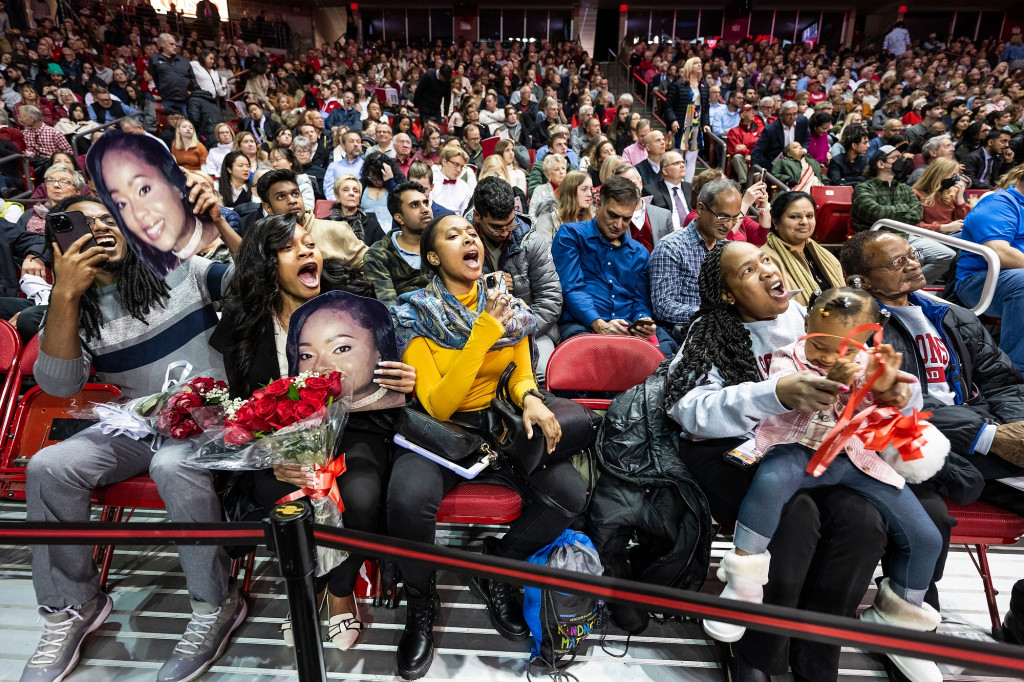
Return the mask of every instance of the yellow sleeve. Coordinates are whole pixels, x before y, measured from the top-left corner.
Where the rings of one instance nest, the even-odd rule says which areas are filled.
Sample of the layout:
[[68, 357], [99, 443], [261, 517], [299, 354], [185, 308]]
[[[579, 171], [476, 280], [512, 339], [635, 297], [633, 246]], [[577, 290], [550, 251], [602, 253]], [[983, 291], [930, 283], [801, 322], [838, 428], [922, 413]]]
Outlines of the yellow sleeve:
[[308, 230], [325, 258], [337, 258], [345, 262], [349, 267], [361, 271], [363, 267], [363, 257], [368, 248], [354, 233], [347, 222], [312, 219]]
[[488, 351], [504, 332], [504, 327], [490, 314], [481, 314], [474, 323], [467, 344], [460, 351], [443, 351], [457, 354], [457, 358], [451, 363], [449, 372], [442, 376], [435, 360], [434, 355], [423, 336], [412, 340], [403, 355], [403, 362], [416, 368], [416, 395], [428, 413], [437, 419], [446, 421], [455, 413], [468, 395]]
[[532, 389], [538, 389], [535, 377], [532, 370], [532, 361], [528, 338], [523, 338], [514, 348], [514, 360], [516, 367], [510, 379], [510, 391], [516, 404], [522, 407], [523, 400], [527, 392]]

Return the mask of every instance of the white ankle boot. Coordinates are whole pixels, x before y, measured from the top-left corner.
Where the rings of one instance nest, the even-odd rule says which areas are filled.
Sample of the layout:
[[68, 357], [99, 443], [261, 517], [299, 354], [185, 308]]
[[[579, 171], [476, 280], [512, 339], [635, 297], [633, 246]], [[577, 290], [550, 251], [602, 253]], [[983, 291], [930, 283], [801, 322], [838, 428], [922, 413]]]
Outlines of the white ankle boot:
[[[738, 555], [733, 548], [724, 555], [717, 573], [719, 579], [727, 584], [720, 597], [755, 603], [763, 603], [763, 586], [767, 583], [770, 563], [770, 553], [751, 555]], [[716, 621], [704, 620], [703, 629], [716, 640], [724, 642], [734, 642], [740, 639], [745, 632], [745, 626]]]
[[[873, 605], [860, 614], [860, 618], [867, 622], [895, 626], [925, 632], [935, 630], [941, 621], [941, 615], [928, 604], [916, 606], [897, 596], [890, 587], [888, 577], [882, 580]], [[912, 682], [942, 682], [942, 675], [936, 663], [932, 661], [900, 655], [886, 654], [902, 673]]]

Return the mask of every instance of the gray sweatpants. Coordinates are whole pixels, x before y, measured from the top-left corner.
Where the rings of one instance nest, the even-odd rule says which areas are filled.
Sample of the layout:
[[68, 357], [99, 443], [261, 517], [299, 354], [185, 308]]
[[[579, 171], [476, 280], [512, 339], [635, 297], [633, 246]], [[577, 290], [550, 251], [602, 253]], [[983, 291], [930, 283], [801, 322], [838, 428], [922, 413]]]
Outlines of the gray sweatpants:
[[[211, 471], [185, 466], [184, 460], [194, 446], [194, 442], [167, 439], [156, 453], [151, 450], [151, 439], [137, 441], [124, 436], [109, 436], [90, 428], [60, 443], [41, 450], [28, 461], [26, 486], [27, 518], [29, 522], [83, 522], [89, 520], [91, 495], [94, 488], [119, 482], [148, 471], [157, 485], [171, 522], [222, 522], [221, 506], [214, 491]], [[59, 609], [87, 602], [99, 593], [98, 571], [92, 560], [92, 547], [87, 545], [35, 545], [32, 552], [32, 576], [38, 604]], [[214, 545], [194, 546], [180, 545], [178, 551], [191, 599], [215, 606], [221, 604], [228, 595], [229, 559], [223, 547]]]

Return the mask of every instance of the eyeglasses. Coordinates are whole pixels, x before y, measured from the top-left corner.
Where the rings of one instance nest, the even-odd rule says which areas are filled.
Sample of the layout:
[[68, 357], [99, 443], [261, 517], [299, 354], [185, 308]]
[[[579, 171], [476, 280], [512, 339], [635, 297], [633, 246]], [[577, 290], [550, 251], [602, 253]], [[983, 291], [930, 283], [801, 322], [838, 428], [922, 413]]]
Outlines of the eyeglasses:
[[113, 216], [109, 214], [105, 214], [97, 217], [89, 216], [84, 216], [84, 219], [88, 227], [91, 229], [98, 227], [116, 228], [117, 226], [116, 222]]
[[715, 216], [716, 221], [720, 224], [732, 224], [734, 225], [742, 221], [744, 216], [742, 214], [733, 216], [727, 216], [719, 215], [710, 209], [707, 209], [711, 214]]
[[457, 168], [457, 170], [461, 171], [464, 168], [465, 164], [463, 163], [457, 162], [453, 160], [448, 160], [448, 163], [452, 165]]
[[896, 257], [887, 265], [868, 268], [870, 270], [886, 269], [895, 272], [903, 270], [911, 259], [916, 263], [920, 264], [923, 257], [923, 250], [915, 248], [910, 253]]
[[48, 184], [63, 188], [68, 188], [74, 185], [72, 180], [67, 179], [63, 178], [48, 178], [44, 180]]

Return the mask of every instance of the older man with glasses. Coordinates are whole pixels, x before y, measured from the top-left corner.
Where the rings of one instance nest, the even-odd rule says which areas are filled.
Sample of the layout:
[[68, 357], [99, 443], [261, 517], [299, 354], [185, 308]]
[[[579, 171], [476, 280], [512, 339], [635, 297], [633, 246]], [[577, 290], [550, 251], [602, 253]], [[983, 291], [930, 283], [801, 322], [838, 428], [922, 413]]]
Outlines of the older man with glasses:
[[730, 231], [743, 219], [742, 196], [739, 185], [734, 181], [722, 178], [708, 183], [701, 189], [696, 205], [697, 217], [684, 228], [674, 232], [657, 243], [651, 256], [650, 271], [650, 288], [654, 315], [658, 323], [669, 328], [687, 324], [700, 308], [698, 278], [702, 264], [708, 253], [717, 244], [725, 240]]

